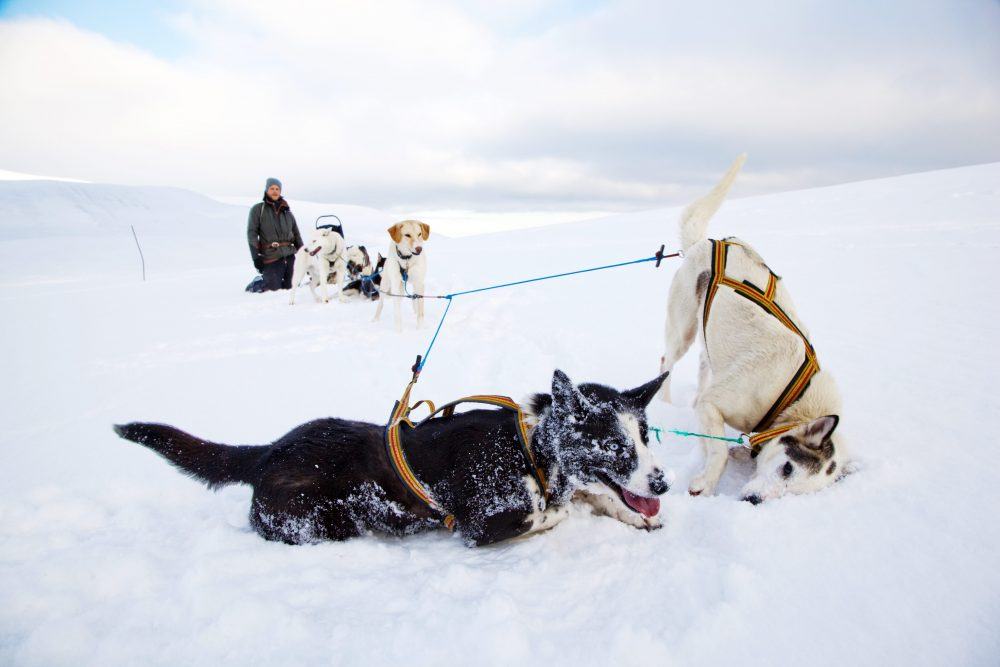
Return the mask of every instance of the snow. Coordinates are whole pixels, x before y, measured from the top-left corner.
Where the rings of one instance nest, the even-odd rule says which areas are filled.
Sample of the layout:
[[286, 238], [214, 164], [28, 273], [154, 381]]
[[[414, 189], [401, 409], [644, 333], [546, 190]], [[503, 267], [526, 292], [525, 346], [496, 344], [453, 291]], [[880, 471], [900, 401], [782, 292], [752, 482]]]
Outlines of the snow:
[[[666, 528], [649, 534], [577, 509], [550, 533], [489, 548], [468, 549], [447, 533], [293, 547], [261, 540], [246, 525], [250, 489], [232, 486], [213, 495], [143, 448], [116, 438], [110, 424], [139, 419], [166, 422], [215, 441], [263, 444], [309, 418], [330, 415], [382, 422], [405, 384], [414, 355], [423, 352], [444, 303], [428, 302], [428, 324], [417, 332], [407, 307], [404, 334], [393, 332], [391, 313], [372, 325], [370, 303], [287, 305], [287, 294], [243, 294], [251, 273], [243, 238], [246, 209], [167, 189], [124, 190], [76, 184], [46, 184], [31, 208], [17, 182], [0, 184], [4, 215], [1, 273], [4, 429], [0, 433], [0, 663], [19, 665], [437, 664], [476, 661], [487, 664], [866, 665], [995, 665], [1000, 659], [1000, 596], [997, 437], [1000, 306], [992, 273], [1000, 240], [1000, 163], [728, 202], [709, 227], [713, 236], [738, 235], [754, 244], [790, 287], [823, 363], [839, 380], [846, 404], [841, 427], [850, 435], [859, 470], [825, 492], [752, 506], [736, 498], [749, 467], [732, 461], [717, 496], [690, 498], [684, 491], [701, 462], [694, 442], [670, 435], [652, 451], [678, 475], [661, 509]], [[673, 259], [657, 270], [649, 264], [457, 298], [413, 397], [443, 401], [476, 391], [523, 395], [548, 387], [553, 369], [627, 389], [651, 379], [657, 371]], [[520, 231], [430, 240], [428, 289], [441, 292], [650, 255], [662, 242], [675, 247], [677, 208]], [[660, 426], [694, 430], [695, 356], [692, 352], [675, 370], [675, 407], [653, 402], [649, 421]], [[150, 280], [143, 284], [128, 224], [137, 224]], [[377, 237], [375, 213], [347, 231]], [[181, 217], [162, 210], [163, 204], [192, 207]]]
[[82, 183], [88, 182], [78, 179], [61, 177], [45, 176], [31, 174], [0, 169], [0, 181], [46, 180], [51, 181], [58, 181]]

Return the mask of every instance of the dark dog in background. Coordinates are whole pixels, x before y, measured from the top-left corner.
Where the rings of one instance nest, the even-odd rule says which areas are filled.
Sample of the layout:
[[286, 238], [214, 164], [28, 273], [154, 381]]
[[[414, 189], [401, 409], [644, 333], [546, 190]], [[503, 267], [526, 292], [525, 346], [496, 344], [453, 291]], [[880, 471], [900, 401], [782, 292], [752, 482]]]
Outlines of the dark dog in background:
[[348, 282], [345, 286], [343, 292], [347, 297], [362, 296], [372, 301], [378, 300], [381, 281], [381, 272], [386, 260], [379, 252], [375, 265], [373, 266], [365, 245], [349, 247], [346, 254]]

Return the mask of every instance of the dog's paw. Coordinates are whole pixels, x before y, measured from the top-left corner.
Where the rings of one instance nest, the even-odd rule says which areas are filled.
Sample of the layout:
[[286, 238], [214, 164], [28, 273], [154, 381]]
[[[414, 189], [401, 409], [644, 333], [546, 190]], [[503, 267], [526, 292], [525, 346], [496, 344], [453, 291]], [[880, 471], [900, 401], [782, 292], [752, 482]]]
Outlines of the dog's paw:
[[718, 479], [713, 480], [705, 475], [700, 475], [693, 479], [689, 487], [689, 493], [691, 496], [708, 495], [712, 495], [714, 492], [718, 482]]
[[658, 515], [653, 517], [644, 517], [642, 529], [643, 529], [649, 532], [663, 528], [664, 525], [662, 520]]

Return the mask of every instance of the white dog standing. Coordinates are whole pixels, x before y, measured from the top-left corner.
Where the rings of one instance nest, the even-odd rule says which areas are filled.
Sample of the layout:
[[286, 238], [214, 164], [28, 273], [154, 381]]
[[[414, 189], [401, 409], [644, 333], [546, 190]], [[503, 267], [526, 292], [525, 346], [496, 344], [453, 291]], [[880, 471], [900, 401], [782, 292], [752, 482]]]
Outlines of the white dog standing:
[[[713, 191], [684, 209], [679, 226], [685, 258], [673, 279], [669, 295], [665, 350], [660, 369], [667, 372], [686, 352], [700, 332], [703, 343], [699, 384], [695, 407], [703, 433], [722, 437], [726, 424], [745, 433], [760, 432], [752, 450], [757, 462], [755, 473], [743, 489], [742, 497], [754, 504], [789, 493], [809, 493], [823, 488], [839, 478], [848, 459], [841, 439], [836, 432], [841, 404], [839, 392], [830, 373], [820, 369], [804, 326], [783, 283], [748, 244], [732, 237], [719, 242], [705, 238], [708, 222], [721, 205], [746, 157], [741, 155]], [[728, 447], [724, 441], [700, 438], [705, 458], [703, 471], [692, 480], [688, 491], [693, 495], [713, 493], [727, 464]], [[670, 401], [670, 377], [664, 381], [661, 397]]]
[[[328, 302], [327, 283], [334, 285], [337, 290], [341, 290], [346, 274], [346, 262], [344, 255], [346, 244], [342, 235], [329, 228], [317, 229], [312, 238], [296, 253], [289, 305], [294, 304], [297, 287], [307, 272], [310, 278], [310, 288], [316, 301]], [[322, 297], [315, 290], [319, 286]], [[340, 297], [344, 299], [341, 291]]]
[[[424, 294], [427, 262], [423, 250], [423, 245], [429, 237], [430, 225], [414, 220], [407, 220], [395, 224], [387, 230], [392, 241], [386, 262], [381, 274], [380, 297], [373, 321], [378, 321], [386, 300], [393, 300], [395, 326], [397, 331], [402, 331], [401, 308], [401, 297], [389, 295]], [[424, 317], [424, 306], [423, 299], [412, 299], [418, 327], [422, 325]]]

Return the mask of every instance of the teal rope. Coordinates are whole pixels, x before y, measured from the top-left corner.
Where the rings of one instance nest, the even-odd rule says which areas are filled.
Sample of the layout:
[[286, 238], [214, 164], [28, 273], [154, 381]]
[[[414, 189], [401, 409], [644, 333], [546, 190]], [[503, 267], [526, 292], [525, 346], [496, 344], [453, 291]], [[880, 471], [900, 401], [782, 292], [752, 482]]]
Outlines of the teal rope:
[[669, 432], [686, 437], [699, 437], [730, 442], [741, 444], [746, 444], [742, 436], [736, 438], [721, 436], [717, 436], [693, 432], [677, 430], [678, 429], [669, 429]]
[[[497, 289], [574, 275], [648, 262], [661, 260], [669, 257], [680, 256], [676, 253], [669, 255], [658, 254], [651, 257], [556, 274], [549, 275], [474, 289], [456, 292], [440, 296], [405, 295], [410, 298], [435, 298], [446, 299], [448, 303], [440, 319], [433, 336], [424, 354], [414, 369], [416, 373], [422, 371], [441, 330], [445, 318], [455, 297]], [[404, 280], [404, 290], [406, 290], [406, 285]], [[391, 294], [388, 296], [401, 296]]]
[[457, 292], [445, 295], [445, 299], [457, 296], [470, 294], [513, 286], [546, 280], [579, 274], [614, 268], [657, 260], [658, 256], [654, 256], [646, 258], [573, 271], [549, 275], [474, 289]]
[[444, 321], [449, 311], [453, 301], [451, 295], [447, 297], [447, 305], [441, 317], [431, 340], [424, 354], [416, 368], [416, 372], [418, 373], [422, 370], [437, 339], [442, 327]]
[[674, 429], [663, 429], [659, 427], [649, 427], [654, 433], [658, 443], [662, 442], [660, 432], [666, 431], [680, 436], [689, 437], [698, 437], [742, 444], [747, 444], [742, 435], [736, 438], [722, 436], [718, 436]]

